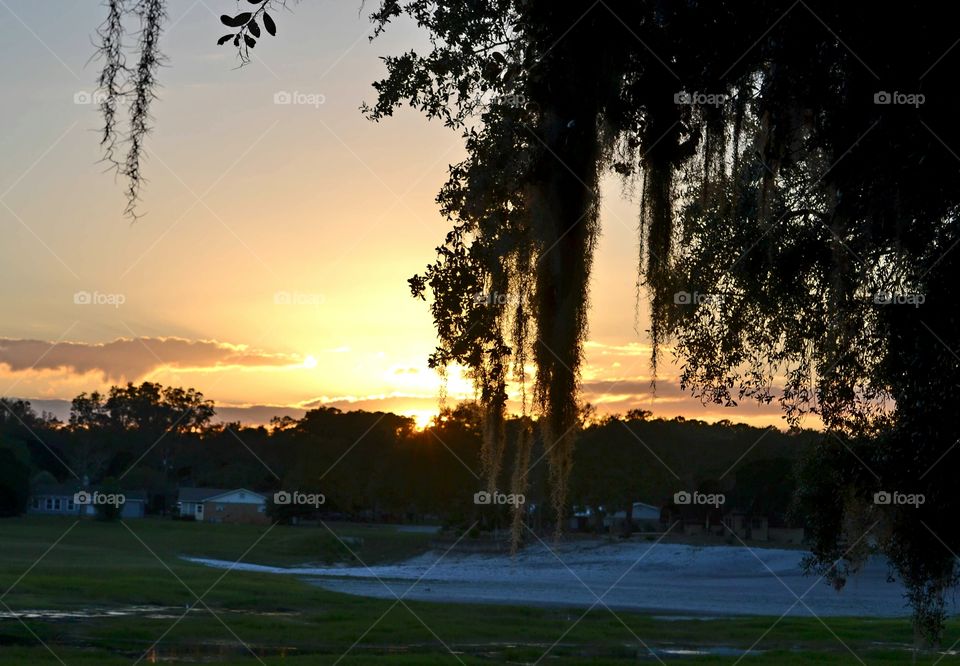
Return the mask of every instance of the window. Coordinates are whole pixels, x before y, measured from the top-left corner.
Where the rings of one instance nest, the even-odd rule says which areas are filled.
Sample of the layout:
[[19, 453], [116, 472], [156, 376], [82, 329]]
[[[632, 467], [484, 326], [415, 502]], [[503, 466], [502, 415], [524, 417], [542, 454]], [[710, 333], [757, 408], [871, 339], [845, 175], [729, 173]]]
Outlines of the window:
[[56, 511], [60, 511], [62, 507], [62, 502], [60, 497], [54, 499], [54, 510]]
[[203, 514], [203, 505], [201, 504], [197, 504], [195, 508], [195, 512], [197, 516], [202, 516]]
[[53, 499], [49, 497], [47, 497], [45, 501], [45, 508], [48, 512], [53, 510]]
[[217, 504], [216, 507], [216, 511], [219, 512], [223, 512], [224, 510], [224, 505], [222, 504]]
[[41, 502], [39, 498], [33, 498], [32, 503], [32, 508], [38, 511], [41, 507]]
[[73, 511], [75, 508], [74, 500], [72, 498], [68, 498], [66, 502], [66, 507], [68, 511]]

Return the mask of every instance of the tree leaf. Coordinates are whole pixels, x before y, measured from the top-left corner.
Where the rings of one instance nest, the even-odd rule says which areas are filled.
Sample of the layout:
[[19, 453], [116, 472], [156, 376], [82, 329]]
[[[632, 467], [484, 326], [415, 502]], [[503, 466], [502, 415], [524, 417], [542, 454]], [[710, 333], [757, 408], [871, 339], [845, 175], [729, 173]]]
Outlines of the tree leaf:
[[248, 35], [244, 35], [244, 40], [248, 48], [254, 48], [256, 43], [255, 39]]
[[260, 28], [255, 19], [252, 19], [247, 26], [247, 27], [252, 35], [255, 37], [260, 37], [261, 33]]
[[247, 23], [250, 19], [252, 15], [250, 12], [244, 12], [233, 17], [226, 15], [222, 15], [220, 19], [222, 23], [230, 27], [239, 27]]
[[222, 45], [234, 37], [234, 34], [230, 33], [232, 34], [227, 34], [218, 39], [217, 43], [218, 45]]
[[268, 33], [272, 36], [276, 36], [276, 25], [272, 17], [264, 11], [263, 18], [264, 27]]

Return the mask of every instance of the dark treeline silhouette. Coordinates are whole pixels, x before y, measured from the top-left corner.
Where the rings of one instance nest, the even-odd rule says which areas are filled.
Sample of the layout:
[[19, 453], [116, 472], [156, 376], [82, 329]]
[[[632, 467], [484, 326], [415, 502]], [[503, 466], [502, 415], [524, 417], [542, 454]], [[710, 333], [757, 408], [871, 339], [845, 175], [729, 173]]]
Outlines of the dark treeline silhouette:
[[[197, 391], [147, 383], [111, 388], [107, 394], [82, 394], [73, 400], [68, 424], [46, 414], [37, 415], [26, 401], [6, 401], [0, 422], [0, 515], [17, 515], [25, 510], [32, 485], [62, 481], [147, 491], [149, 513], [175, 516], [178, 487], [244, 488], [270, 493], [281, 490], [322, 493], [327, 500], [319, 510], [271, 506], [273, 518], [284, 521], [297, 517], [408, 522], [438, 521], [455, 527], [478, 523], [478, 529], [509, 528], [509, 506], [477, 506], [473, 494], [489, 488], [481, 476], [482, 408], [471, 401], [443, 410], [427, 429], [417, 430], [411, 418], [390, 413], [361, 411], [343, 412], [331, 406], [310, 410], [300, 419], [274, 418], [269, 427], [213, 422], [214, 406]], [[754, 464], [776, 461], [764, 479], [786, 489], [791, 487], [793, 464], [816, 437], [812, 432], [783, 433], [724, 422], [711, 425], [701, 421], [652, 419], [649, 412], [633, 411], [624, 416], [597, 417], [585, 409], [583, 442], [572, 477], [571, 505], [602, 507], [608, 512], [629, 511], [635, 500], [665, 506], [676, 492], [718, 484], [733, 497]], [[553, 514], [545, 511], [550, 495], [543, 442], [535, 427], [525, 506], [531, 525], [553, 530]], [[515, 451], [510, 451], [496, 488], [509, 488]], [[749, 491], [741, 506], [748, 509], [755, 493]], [[519, 418], [508, 421], [508, 429], [520, 429]]]

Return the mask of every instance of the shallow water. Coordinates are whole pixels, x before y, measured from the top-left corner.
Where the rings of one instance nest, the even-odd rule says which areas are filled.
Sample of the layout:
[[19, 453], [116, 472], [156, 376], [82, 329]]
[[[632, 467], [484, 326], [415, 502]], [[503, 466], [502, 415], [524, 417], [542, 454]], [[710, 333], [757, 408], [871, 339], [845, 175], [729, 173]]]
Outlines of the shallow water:
[[177, 607], [161, 606], [127, 606], [125, 607], [92, 607], [72, 609], [28, 609], [9, 611], [0, 611], [0, 619], [36, 619], [50, 621], [62, 621], [117, 617], [140, 616], [156, 619], [176, 618], [186, 610]]

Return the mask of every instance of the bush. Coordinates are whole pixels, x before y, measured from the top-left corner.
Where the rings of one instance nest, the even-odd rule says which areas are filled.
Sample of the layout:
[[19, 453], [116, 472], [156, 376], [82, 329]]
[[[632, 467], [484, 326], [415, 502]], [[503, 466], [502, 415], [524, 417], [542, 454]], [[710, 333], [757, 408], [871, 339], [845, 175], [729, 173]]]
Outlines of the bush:
[[0, 448], [0, 517], [10, 517], [19, 515], [25, 512], [30, 493], [29, 480], [30, 469], [17, 458], [13, 451], [7, 448]]

